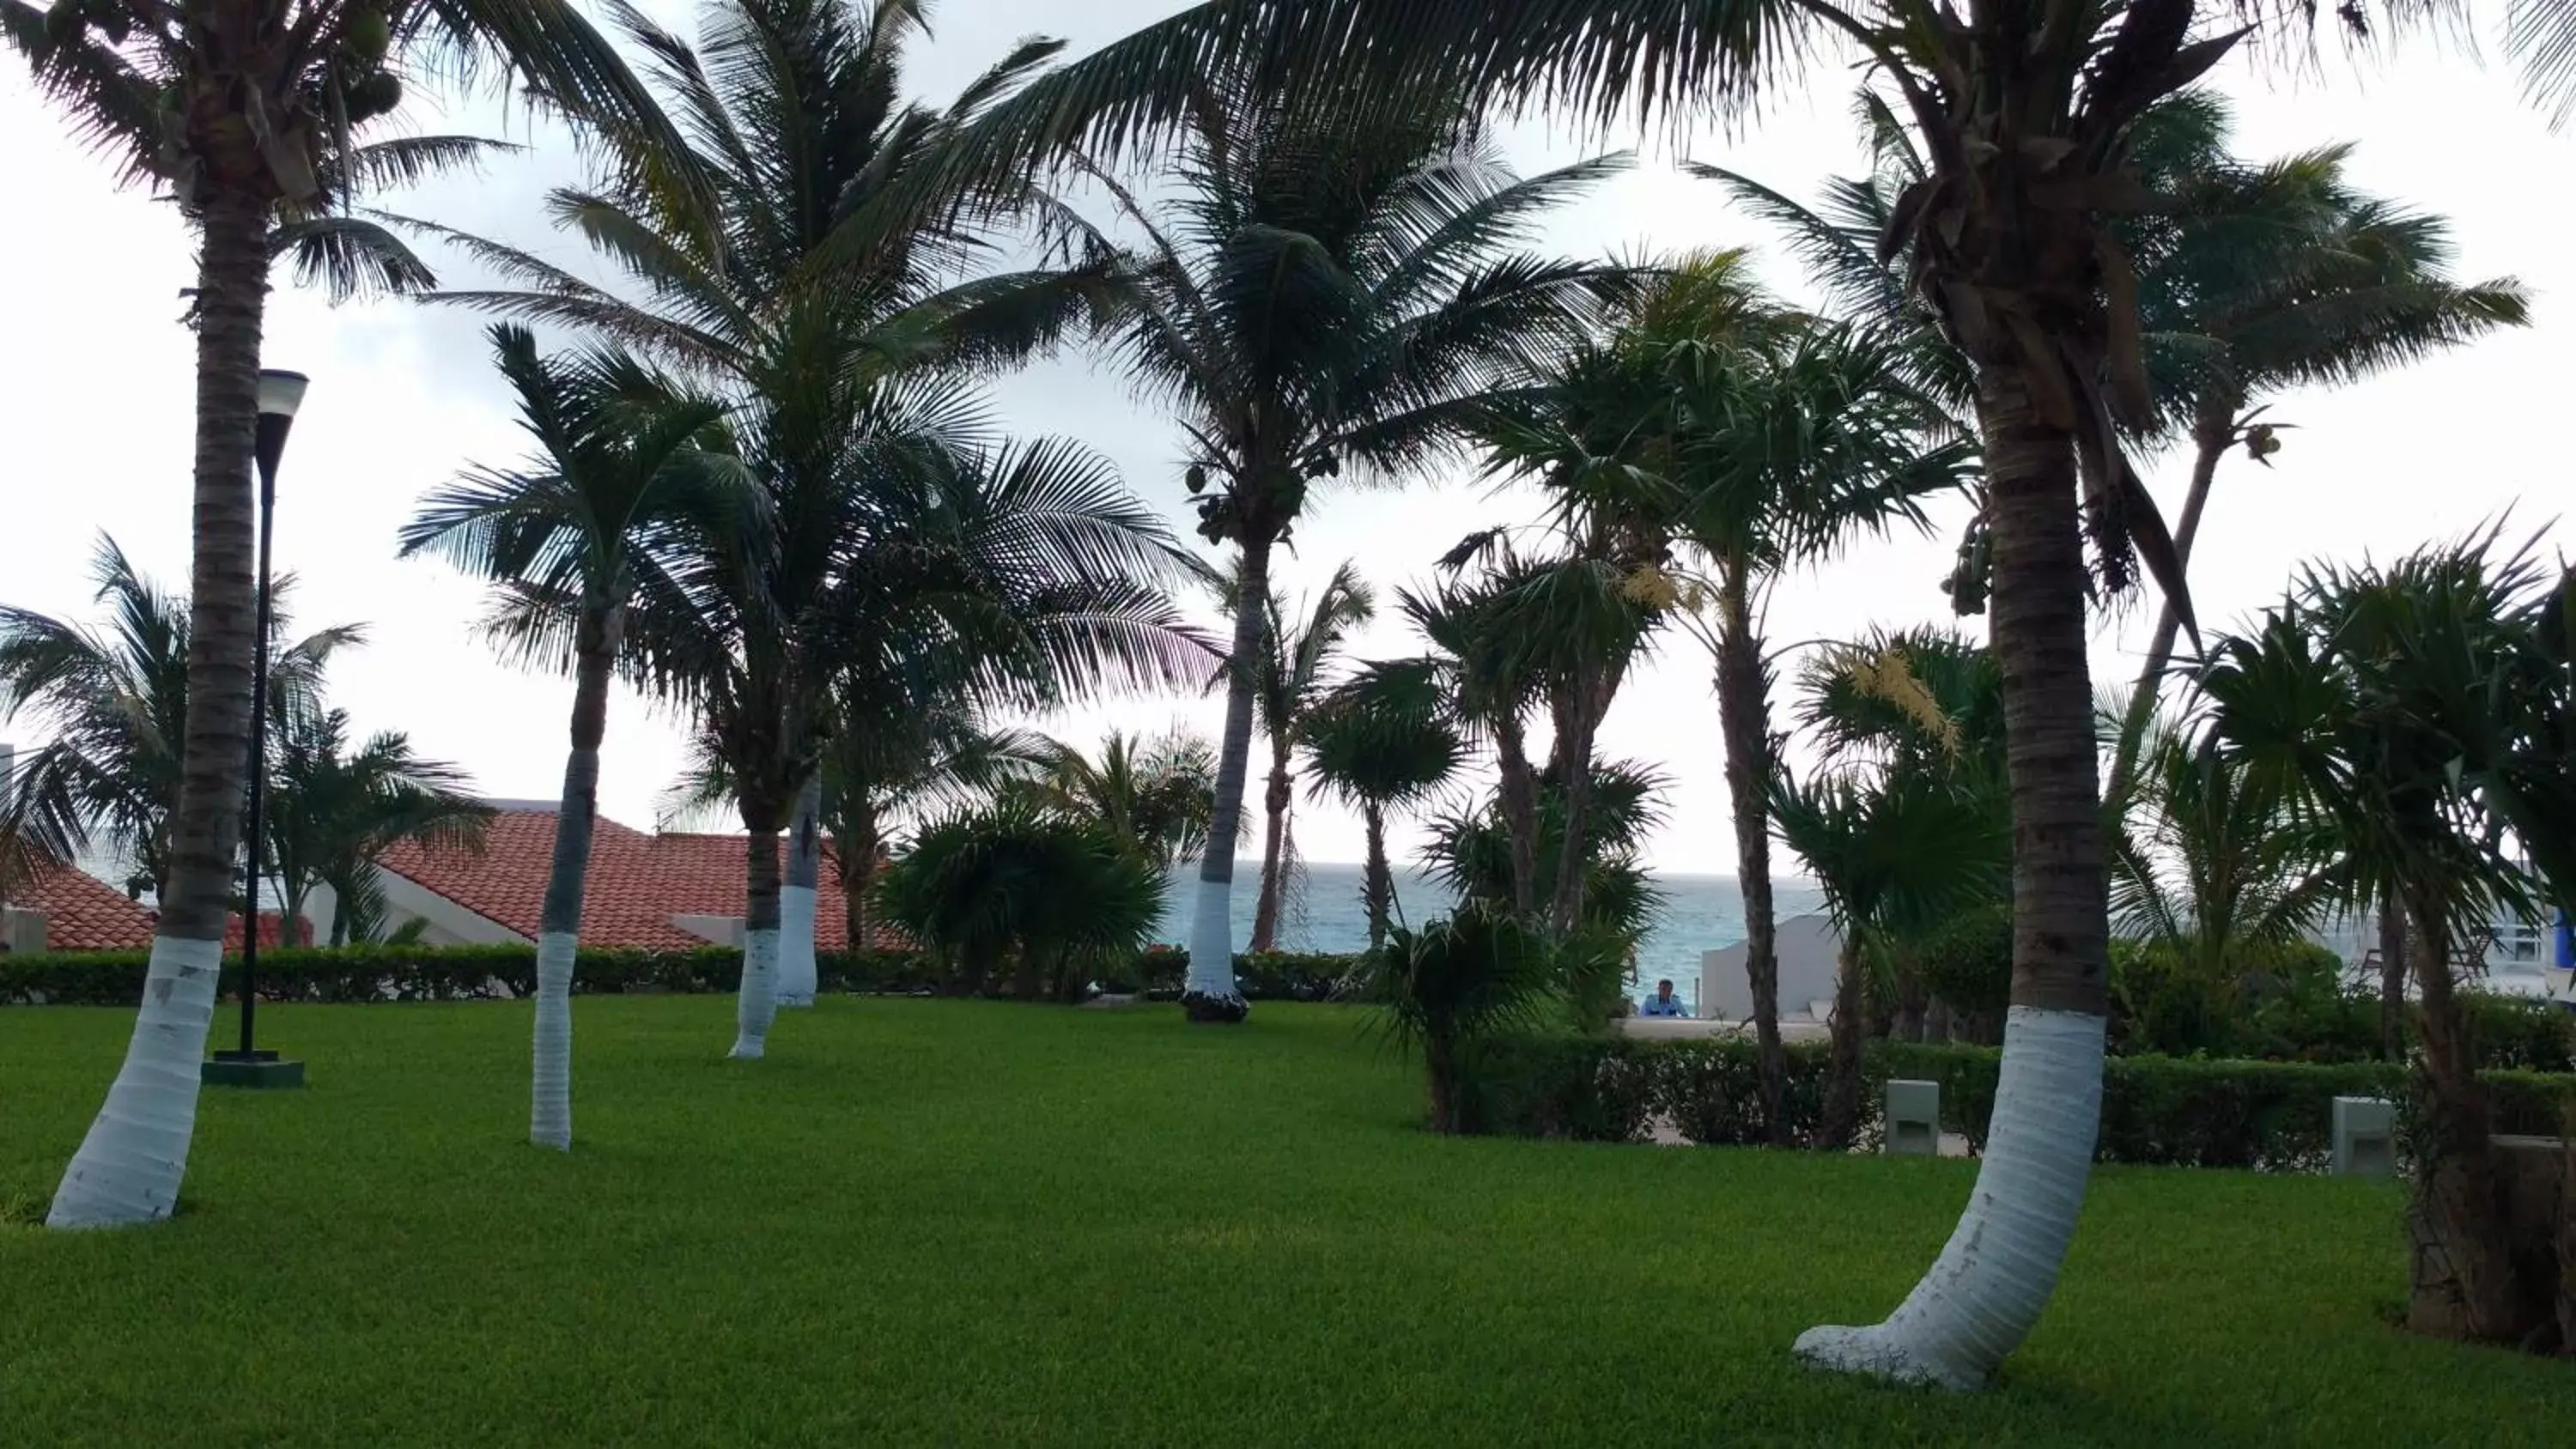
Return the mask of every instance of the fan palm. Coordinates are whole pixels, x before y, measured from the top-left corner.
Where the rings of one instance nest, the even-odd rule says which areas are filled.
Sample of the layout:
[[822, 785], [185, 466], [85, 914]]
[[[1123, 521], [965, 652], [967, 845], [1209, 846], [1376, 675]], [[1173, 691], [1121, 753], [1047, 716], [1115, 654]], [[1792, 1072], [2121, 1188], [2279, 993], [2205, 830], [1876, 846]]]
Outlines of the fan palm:
[[1202, 737], [1176, 732], [1150, 738], [1113, 730], [1104, 737], [1096, 758], [1062, 740], [1042, 739], [1036, 753], [1040, 768], [1030, 778], [1011, 787], [1040, 808], [1097, 824], [1132, 854], [1165, 872], [1208, 849], [1213, 802], [1214, 748]]
[[[346, 210], [347, 189], [366, 180], [355, 139], [400, 107], [404, 73], [466, 82], [516, 78], [536, 104], [643, 139], [639, 155], [675, 140], [614, 50], [569, 0], [312, 0], [289, 10], [262, 0], [56, 0], [48, 11], [22, 0], [0, 0], [0, 33], [29, 62], [37, 88], [63, 109], [76, 135], [112, 158], [122, 182], [167, 188], [198, 235], [192, 308], [196, 357], [190, 718], [184, 723], [183, 772], [147, 1001], [121, 1080], [69, 1171], [50, 1221], [64, 1227], [148, 1222], [172, 1211], [193, 1126], [196, 1066], [212, 995], [237, 850], [253, 692], [253, 459], [261, 333], [275, 239], [295, 231], [381, 279], [385, 254], [346, 225], [324, 240], [313, 219]], [[654, 167], [661, 185], [687, 185], [671, 167]]]
[[867, 949], [874, 935], [872, 901], [880, 860], [891, 834], [919, 823], [933, 809], [963, 809], [1043, 770], [1047, 759], [1044, 737], [1016, 729], [989, 729], [956, 698], [933, 698], [921, 709], [891, 713], [842, 702], [837, 711], [841, 724], [826, 742], [816, 776], [814, 816], [820, 832], [830, 840], [844, 899], [846, 937], [851, 951]]
[[[1606, 283], [1600, 268], [1519, 254], [1538, 215], [1615, 169], [1606, 159], [1520, 180], [1477, 132], [1462, 90], [1327, 87], [1291, 103], [1235, 66], [1191, 67], [1176, 195], [1151, 215], [1114, 182], [1105, 185], [1148, 243], [1130, 267], [1134, 294], [1115, 327], [1115, 348], [1143, 396], [1178, 411], [1203, 537], [1237, 549], [1237, 603], [1213, 836], [1232, 840], [1243, 807], [1273, 549], [1290, 534], [1314, 485], [1337, 477], [1398, 480], [1454, 439], [1485, 391], [1571, 335]], [[1203, 858], [1189, 939], [1192, 973], [1185, 997], [1193, 1020], [1239, 1021], [1247, 1010], [1231, 976], [1231, 854], [1213, 850]]]
[[[186, 596], [167, 593], [139, 574], [112, 539], [101, 536], [91, 564], [97, 599], [110, 607], [104, 629], [62, 621], [32, 611], [0, 606], [0, 724], [27, 715], [51, 740], [17, 758], [9, 780], [0, 784], [0, 842], [62, 863], [97, 850], [114, 858], [166, 902], [175, 862], [174, 832], [184, 776], [181, 754], [190, 690], [188, 664], [193, 619]], [[344, 624], [275, 650], [270, 665], [272, 723], [279, 728], [318, 711], [322, 674], [334, 652], [364, 642], [364, 627]], [[282, 633], [294, 581], [290, 575], [272, 585], [273, 625]]]
[[1462, 902], [1454, 913], [1416, 929], [1393, 927], [1384, 948], [1371, 955], [1376, 996], [1386, 1004], [1385, 1028], [1395, 1040], [1423, 1051], [1428, 1076], [1430, 1128], [1435, 1132], [1456, 1132], [1462, 1125], [1458, 1094], [1465, 1054], [1489, 1037], [1538, 1024], [1558, 980], [1555, 940], [1506, 907], [1493, 902]]
[[1332, 795], [1360, 810], [1367, 839], [1362, 893], [1371, 951], [1384, 945], [1396, 898], [1385, 838], [1388, 812], [1424, 800], [1454, 777], [1465, 755], [1465, 742], [1451, 721], [1434, 664], [1419, 659], [1373, 662], [1323, 697], [1311, 712], [1300, 737], [1307, 756], [1311, 793]]
[[919, 832], [908, 853], [888, 870], [880, 891], [890, 917], [908, 934], [945, 958], [963, 991], [980, 993], [1004, 965], [1016, 966], [1015, 994], [1033, 999], [1043, 993], [1076, 1001], [1099, 966], [1141, 952], [1163, 912], [1167, 878], [1104, 825], [1037, 808], [1031, 800], [1006, 798], [985, 807], [932, 821]]
[[[2500, 552], [2492, 529], [2460, 543], [2429, 547], [2386, 566], [2312, 567], [2255, 634], [2219, 641], [2197, 676], [2212, 705], [2217, 744], [2264, 788], [2293, 793], [2340, 842], [2356, 880], [2395, 883], [2419, 995], [2423, 1074], [2428, 1090], [2413, 1230], [2418, 1256], [2411, 1320], [2422, 1330], [2513, 1343], [2535, 1326], [2528, 1257], [2513, 1244], [2507, 1198], [2454, 974], [2501, 913], [2538, 917], [2548, 897], [2576, 895], [2576, 774], [2568, 769], [2576, 713], [2567, 646], [2576, 575], [2549, 576], [2525, 550]], [[2505, 846], [2508, 833], [2537, 875]]]
[[541, 917], [532, 1070], [531, 1138], [537, 1145], [570, 1148], [570, 986], [581, 918], [610, 683], [624, 649], [628, 609], [683, 529], [756, 502], [720, 449], [723, 403], [676, 388], [623, 353], [602, 349], [562, 359], [543, 358], [527, 329], [503, 323], [489, 333], [497, 366], [518, 396], [521, 421], [540, 455], [527, 470], [477, 470], [426, 498], [399, 537], [403, 554], [438, 553], [520, 603], [549, 602], [568, 628], [516, 637], [522, 660], [574, 674], [570, 742]]
[[1275, 948], [1287, 877], [1300, 870], [1291, 821], [1294, 748], [1307, 721], [1328, 686], [1350, 634], [1374, 616], [1374, 595], [1349, 562], [1343, 563], [1297, 618], [1275, 590], [1266, 605], [1267, 620], [1255, 665], [1255, 723], [1270, 745], [1271, 763], [1264, 799], [1265, 827], [1260, 887], [1249, 950], [1267, 951]]
[[371, 870], [376, 859], [399, 841], [435, 848], [478, 849], [492, 810], [466, 793], [470, 782], [462, 770], [444, 762], [420, 758], [402, 732], [379, 732], [352, 750], [347, 712], [331, 709], [293, 714], [276, 738], [262, 831], [266, 862], [278, 885], [283, 939], [303, 939], [304, 908], [317, 885], [335, 892], [332, 945], [368, 936], [382, 915], [382, 899]]

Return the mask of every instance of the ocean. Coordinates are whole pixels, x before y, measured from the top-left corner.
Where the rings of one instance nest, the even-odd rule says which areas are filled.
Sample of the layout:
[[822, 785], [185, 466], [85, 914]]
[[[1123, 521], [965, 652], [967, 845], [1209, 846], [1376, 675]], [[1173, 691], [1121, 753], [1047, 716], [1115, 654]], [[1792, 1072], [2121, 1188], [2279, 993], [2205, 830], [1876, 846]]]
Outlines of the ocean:
[[[1638, 952], [1633, 994], [1641, 994], [1661, 977], [1673, 979], [1676, 991], [1696, 1012], [1701, 953], [1740, 942], [1744, 936], [1740, 887], [1734, 877], [1674, 874], [1654, 878], [1666, 900]], [[1284, 909], [1278, 945], [1287, 951], [1354, 952], [1367, 948], [1366, 916], [1359, 897], [1363, 868], [1356, 864], [1308, 863], [1301, 886]], [[1398, 919], [1415, 924], [1448, 911], [1453, 899], [1440, 883], [1418, 872], [1397, 871]], [[1259, 861], [1238, 862], [1231, 901], [1237, 942], [1249, 941], [1259, 893]], [[1186, 867], [1176, 872], [1159, 938], [1177, 943], [1186, 939], [1194, 868]], [[1821, 908], [1818, 894], [1791, 881], [1775, 880], [1775, 912], [1781, 920]]]

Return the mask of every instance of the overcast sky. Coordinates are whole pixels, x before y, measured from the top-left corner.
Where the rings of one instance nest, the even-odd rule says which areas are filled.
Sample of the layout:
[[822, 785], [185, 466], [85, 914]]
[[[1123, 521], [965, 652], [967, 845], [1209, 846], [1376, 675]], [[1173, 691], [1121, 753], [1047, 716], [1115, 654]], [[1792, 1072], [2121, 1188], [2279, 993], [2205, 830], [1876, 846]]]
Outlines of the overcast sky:
[[[2497, 64], [2419, 43], [2358, 71], [2337, 58], [2303, 79], [2234, 64], [2218, 80], [2237, 107], [2239, 153], [2264, 158], [2341, 139], [2360, 143], [2351, 171], [2363, 186], [2453, 219], [2464, 277], [2518, 276], [2537, 292], [2536, 326], [2341, 392], [2284, 397], [2274, 415], [2298, 426], [2270, 470], [2230, 459], [2191, 570], [2203, 618], [2226, 622], [2272, 599], [2301, 560], [2390, 554], [2514, 509], [2520, 525], [2550, 524], [2576, 494], [2562, 446], [2572, 334], [2561, 299], [2576, 293], [2576, 137], [2551, 135]], [[553, 798], [560, 780], [570, 684], [505, 668], [468, 634], [480, 590], [439, 564], [395, 560], [392, 535], [419, 496], [470, 462], [507, 463], [521, 452], [504, 389], [489, 369], [476, 317], [393, 302], [330, 309], [318, 296], [283, 287], [271, 301], [265, 357], [314, 377], [281, 474], [277, 557], [301, 579], [299, 623], [368, 622], [373, 643], [333, 664], [332, 693], [364, 729], [404, 728], [422, 752], [464, 764], [490, 795]], [[0, 238], [0, 274], [12, 278], [0, 400], [16, 463], [0, 486], [0, 602], [88, 619], [92, 540], [104, 530], [165, 585], [184, 587], [187, 567], [192, 352], [178, 292], [191, 281], [190, 242], [170, 205], [112, 187], [110, 169], [68, 140], [11, 57], [0, 68], [0, 191], [12, 204]], [[1600, 741], [1604, 753], [1656, 762], [1674, 781], [1653, 862], [1664, 871], [1726, 872], [1733, 856], [1706, 659], [1678, 633], [1622, 693]], [[1292, 593], [1313, 586], [1346, 558], [1383, 589], [1425, 575], [1434, 557], [1473, 528], [1530, 517], [1530, 503], [1459, 476], [1392, 494], [1325, 494], [1279, 570]], [[1748, 244], [1780, 290], [1803, 291], [1763, 229], [1675, 170], [1667, 147], [1553, 222], [1547, 246], [1573, 256]], [[1781, 587], [1769, 624], [1775, 642], [1849, 636], [1871, 626], [1947, 621], [1940, 591], [1961, 515], [1942, 509], [1934, 536], [1869, 545]], [[1029, 370], [995, 390], [1012, 431], [1073, 435], [1114, 457], [1131, 485], [1187, 532], [1173, 426], [1131, 405], [1118, 378], [1075, 356]], [[1171, 0], [950, 0], [912, 76], [923, 95], [943, 99], [1023, 33], [1061, 34], [1080, 52], [1179, 7]], [[1743, 135], [1707, 128], [1686, 149], [1798, 195], [1858, 162], [1846, 111], [1851, 72], [1822, 63], [1804, 92], [1782, 91]], [[579, 167], [559, 136], [511, 128], [533, 151], [390, 204], [579, 264], [580, 249], [544, 229], [540, 198]], [[600, 792], [610, 817], [645, 826], [680, 757], [679, 723], [622, 694], [612, 707]], [[1088, 746], [1105, 727], [1218, 729], [1221, 701], [1179, 697], [1122, 700], [1042, 723]], [[1362, 838], [1354, 815], [1301, 802], [1297, 829], [1309, 859], [1357, 860]], [[2153, 619], [2135, 605], [2097, 625], [2096, 675], [2131, 675]], [[1525, 173], [1612, 148], [1532, 127], [1514, 131], [1510, 154]], [[502, 131], [497, 110], [413, 104], [404, 115], [419, 131]], [[1384, 618], [1361, 639], [1363, 656], [1411, 651], [1402, 623]], [[2171, 516], [2188, 460], [2165, 456], [2150, 475]], [[646, 7], [681, 26], [694, 7], [665, 1]]]

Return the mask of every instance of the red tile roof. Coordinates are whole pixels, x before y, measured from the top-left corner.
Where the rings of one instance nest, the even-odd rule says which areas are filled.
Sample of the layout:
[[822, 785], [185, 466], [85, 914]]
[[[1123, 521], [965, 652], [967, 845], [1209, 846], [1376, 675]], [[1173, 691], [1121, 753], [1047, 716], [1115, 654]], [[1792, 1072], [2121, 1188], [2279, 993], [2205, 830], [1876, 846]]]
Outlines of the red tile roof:
[[150, 945], [155, 925], [154, 913], [98, 879], [77, 868], [38, 861], [8, 891], [8, 904], [47, 914], [47, 946], [53, 950], [143, 949]]
[[[47, 949], [64, 951], [149, 949], [157, 923], [157, 913], [81, 869], [40, 862], [8, 894], [7, 904], [47, 914]], [[260, 940], [264, 946], [275, 946], [281, 937], [278, 912], [262, 912]], [[239, 950], [242, 940], [242, 918], [236, 911], [227, 919], [225, 950]], [[311, 943], [311, 921], [298, 921], [298, 943]]]
[[[673, 914], [741, 917], [745, 909], [746, 839], [739, 835], [662, 833], [650, 835], [601, 817], [595, 824], [580, 931], [584, 944], [677, 950], [706, 944], [705, 940], [670, 924]], [[378, 864], [530, 940], [539, 933], [544, 892], [551, 865], [556, 816], [553, 810], [506, 808], [491, 818], [484, 851], [427, 850], [410, 843], [398, 844]], [[846, 916], [836, 863], [828, 850], [817, 891], [815, 935], [818, 950], [844, 950], [847, 939]], [[900, 939], [876, 927], [873, 946], [896, 947]]]

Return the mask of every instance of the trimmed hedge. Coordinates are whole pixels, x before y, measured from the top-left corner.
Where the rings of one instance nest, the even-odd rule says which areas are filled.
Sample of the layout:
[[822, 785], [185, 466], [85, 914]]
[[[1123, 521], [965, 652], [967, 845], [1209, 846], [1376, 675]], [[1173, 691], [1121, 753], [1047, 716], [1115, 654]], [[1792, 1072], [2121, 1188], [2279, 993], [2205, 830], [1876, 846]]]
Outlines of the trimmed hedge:
[[[258, 967], [261, 1000], [319, 1002], [436, 1001], [524, 997], [535, 990], [534, 945], [406, 946], [362, 944], [336, 949], [303, 947], [263, 949]], [[148, 959], [143, 951], [0, 954], [0, 1005], [46, 1004], [131, 1006], [140, 1000]], [[739, 949], [711, 946], [674, 951], [584, 947], [575, 959], [574, 990], [578, 993], [724, 993], [736, 989], [742, 967]], [[919, 951], [818, 952], [817, 983], [824, 992], [925, 994], [940, 989], [946, 978], [936, 961]], [[1334, 996], [1356, 957], [1263, 952], [1238, 958], [1237, 972], [1247, 995], [1255, 999], [1323, 1000]], [[1143, 954], [1133, 971], [1101, 984], [1108, 990], [1177, 997], [1186, 973], [1187, 952], [1157, 947]], [[239, 992], [239, 958], [227, 954], [218, 990], [228, 996]]]
[[[1732, 1145], [1761, 1142], [1754, 1044], [1740, 1037], [1682, 1040], [1546, 1037], [1491, 1042], [1470, 1057], [1461, 1096], [1462, 1127], [1470, 1132], [1601, 1141], [1641, 1141], [1659, 1117], [1695, 1144]], [[2098, 1162], [2317, 1171], [2330, 1157], [2331, 1100], [2337, 1096], [2410, 1097], [2405, 1068], [2385, 1063], [2327, 1064], [2135, 1057], [2106, 1058]], [[1994, 1048], [1878, 1042], [1865, 1056], [1862, 1142], [1876, 1141], [1885, 1081], [1891, 1077], [1936, 1081], [1941, 1087], [1943, 1127], [1983, 1151], [2001, 1056]], [[2498, 1132], [2558, 1135], [2576, 1098], [2576, 1074], [2504, 1070], [2482, 1074], [2492, 1095]], [[1828, 1075], [1825, 1045], [1799, 1042], [1788, 1046], [1789, 1076], [1785, 1105], [1790, 1143], [1803, 1146], [1815, 1141]]]

